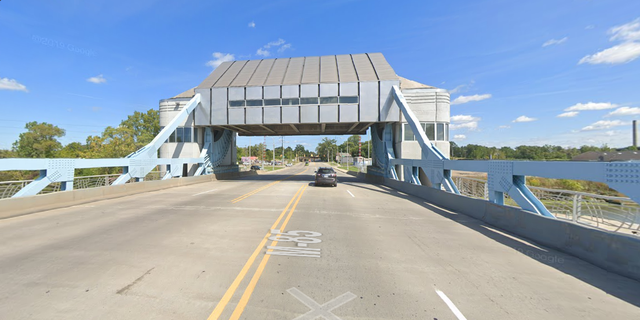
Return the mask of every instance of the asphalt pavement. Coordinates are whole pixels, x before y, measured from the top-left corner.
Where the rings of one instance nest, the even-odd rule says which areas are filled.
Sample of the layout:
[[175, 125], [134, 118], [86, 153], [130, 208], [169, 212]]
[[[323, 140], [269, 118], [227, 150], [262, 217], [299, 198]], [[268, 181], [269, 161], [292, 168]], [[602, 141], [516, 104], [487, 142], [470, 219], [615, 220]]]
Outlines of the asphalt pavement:
[[492, 227], [470, 217], [430, 205], [423, 200], [380, 185], [373, 185], [340, 172], [338, 188], [313, 186], [313, 173], [320, 163], [311, 163], [235, 180], [216, 181], [146, 193], [0, 220], [0, 319], [337, 319], [640, 319], [640, 283], [610, 273], [574, 257], [541, 246]]

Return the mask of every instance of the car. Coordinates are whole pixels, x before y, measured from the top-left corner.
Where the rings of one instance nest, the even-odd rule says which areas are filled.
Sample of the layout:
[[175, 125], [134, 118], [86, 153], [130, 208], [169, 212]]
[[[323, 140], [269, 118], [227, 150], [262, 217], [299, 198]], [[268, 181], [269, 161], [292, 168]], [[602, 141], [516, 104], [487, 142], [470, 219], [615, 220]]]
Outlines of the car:
[[261, 169], [261, 167], [257, 165], [252, 165], [250, 169], [251, 170], [252, 170], [256, 171]]
[[330, 167], [321, 167], [316, 171], [315, 178], [315, 184], [316, 186], [321, 185], [330, 185], [334, 187], [337, 187], [337, 174], [335, 170], [334, 172], [334, 169]]
[[286, 166], [286, 167], [290, 167], [293, 165], [291, 163], [287, 163]]

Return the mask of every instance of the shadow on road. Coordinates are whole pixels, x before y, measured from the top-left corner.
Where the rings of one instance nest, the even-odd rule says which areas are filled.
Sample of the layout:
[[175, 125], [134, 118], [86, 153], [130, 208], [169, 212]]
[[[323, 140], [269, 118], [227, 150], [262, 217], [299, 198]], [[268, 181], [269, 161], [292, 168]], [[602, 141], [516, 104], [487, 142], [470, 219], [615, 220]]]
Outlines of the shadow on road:
[[[341, 182], [355, 188], [360, 188], [389, 195], [407, 200], [441, 216], [456, 222], [497, 242], [513, 249], [533, 260], [546, 265], [600, 289], [609, 294], [640, 308], [640, 282], [605, 270], [590, 263], [568, 254], [536, 243], [530, 240], [493, 226], [469, 216], [442, 208], [429, 203], [423, 199], [397, 191], [397, 190], [383, 185], [371, 184], [355, 177], [341, 177]], [[567, 299], [592, 299], [589, 297], [580, 297], [577, 291], [576, 295]], [[526, 274], [526, 269], [521, 271]]]

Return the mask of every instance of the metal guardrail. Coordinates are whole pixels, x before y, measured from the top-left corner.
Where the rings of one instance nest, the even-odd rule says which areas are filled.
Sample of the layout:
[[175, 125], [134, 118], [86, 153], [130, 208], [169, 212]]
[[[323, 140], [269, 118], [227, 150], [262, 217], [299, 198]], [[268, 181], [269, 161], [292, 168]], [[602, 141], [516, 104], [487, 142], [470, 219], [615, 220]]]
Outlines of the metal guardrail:
[[[604, 230], [629, 234], [640, 234], [640, 206], [629, 198], [608, 196], [574, 191], [553, 189], [537, 187], [528, 187], [534, 194], [548, 209], [558, 219], [566, 220]], [[470, 197], [488, 200], [489, 188], [486, 180], [464, 177], [454, 177], [453, 179], [461, 194]], [[506, 196], [504, 205], [518, 206], [514, 200]]]
[[[122, 174], [108, 174], [106, 175], [102, 175], [82, 176], [74, 177], [73, 183], [74, 185], [74, 189], [86, 189], [90, 188], [111, 186]], [[9, 198], [16, 194], [16, 193], [34, 180], [23, 180], [19, 181], [0, 181], [0, 199]], [[151, 171], [144, 177], [144, 181], [161, 180], [166, 173], [167, 172]], [[37, 194], [44, 194], [56, 192], [61, 190], [60, 182], [55, 182], [50, 184]], [[135, 182], [134, 178], [127, 180], [127, 183]]]

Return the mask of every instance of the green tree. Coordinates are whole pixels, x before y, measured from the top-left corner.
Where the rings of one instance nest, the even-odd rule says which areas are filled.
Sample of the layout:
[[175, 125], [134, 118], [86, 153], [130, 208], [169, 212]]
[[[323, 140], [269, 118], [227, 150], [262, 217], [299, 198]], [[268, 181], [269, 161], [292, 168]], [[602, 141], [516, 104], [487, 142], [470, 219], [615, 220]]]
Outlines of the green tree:
[[[146, 113], [135, 111], [133, 115], [129, 115], [126, 120], [121, 121], [120, 126], [130, 130], [135, 147], [138, 149], [149, 143], [157, 136], [160, 131], [159, 120], [159, 112], [154, 109], [149, 109]], [[130, 152], [136, 151], [134, 149]]]
[[337, 147], [336, 143], [336, 139], [330, 139], [326, 137], [317, 145], [316, 150], [317, 155], [321, 157], [324, 161], [328, 161], [328, 155], [331, 150], [331, 154], [335, 154], [336, 147]]
[[18, 140], [13, 143], [12, 148], [18, 157], [25, 158], [50, 158], [55, 157], [56, 152], [62, 148], [61, 143], [56, 139], [65, 135], [65, 130], [51, 124], [45, 122], [39, 123], [35, 121], [26, 124], [25, 128], [28, 132], [21, 133]]
[[84, 157], [86, 150], [86, 146], [81, 143], [77, 142], [72, 142], [63, 147], [62, 149], [57, 152], [57, 157], [62, 158], [80, 158]]

